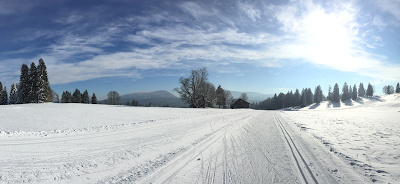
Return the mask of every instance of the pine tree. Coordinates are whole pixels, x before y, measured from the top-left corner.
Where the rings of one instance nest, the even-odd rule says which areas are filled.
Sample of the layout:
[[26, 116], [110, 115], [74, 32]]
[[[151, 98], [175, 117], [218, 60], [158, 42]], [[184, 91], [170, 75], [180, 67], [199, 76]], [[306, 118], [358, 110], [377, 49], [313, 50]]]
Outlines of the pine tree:
[[400, 89], [399, 82], [396, 87], [396, 93], [400, 93]]
[[226, 105], [226, 99], [224, 94], [225, 94], [223, 89], [222, 88], [220, 84], [216, 90], [216, 96], [217, 100], [216, 105], [220, 106], [219, 107], [219, 109], [222, 104], [222, 106]]
[[314, 98], [314, 102], [318, 104], [321, 102], [322, 102], [323, 98], [323, 95], [322, 90], [319, 84], [315, 89]]
[[97, 99], [95, 93], [93, 93], [92, 100], [92, 104], [97, 104]]
[[352, 95], [352, 99], [355, 100], [357, 97], [357, 89], [356, 84], [354, 84], [353, 89]]
[[72, 104], [73, 103], [81, 103], [82, 99], [81, 101], [81, 94], [79, 90], [77, 88], [73, 94]]
[[9, 99], [9, 104], [16, 104], [17, 102], [17, 86], [14, 84], [12, 84], [11, 87]]
[[374, 91], [373, 87], [369, 82], [366, 94], [367, 97], [372, 97], [374, 93]]
[[1, 81], [0, 84], [0, 105], [1, 103], [1, 102], [3, 94], [3, 87]]
[[21, 104], [28, 103], [30, 98], [29, 97], [30, 90], [31, 84], [30, 86], [29, 72], [29, 68], [26, 64], [22, 64], [21, 71], [20, 79], [18, 89], [18, 97], [17, 103]]
[[301, 95], [301, 107], [303, 107], [307, 106], [307, 88], [305, 89], [303, 89]]
[[349, 90], [349, 99], [353, 97], [352, 96], [353, 93], [351, 85], [347, 86], [349, 87], [348, 92]]
[[83, 98], [82, 103], [90, 104], [89, 103], [89, 97], [88, 92], [86, 89], [83, 94]]
[[349, 97], [348, 86], [346, 82], [345, 82], [343, 86], [342, 91], [341, 101], [345, 101], [349, 99]]
[[365, 95], [365, 89], [363, 85], [363, 83], [361, 83], [359, 84], [358, 95], [360, 97], [364, 97]]
[[329, 101], [333, 101], [332, 98], [332, 89], [330, 85], [329, 84], [328, 93], [327, 100]]
[[333, 90], [332, 99], [333, 102], [339, 102], [340, 101], [339, 88], [337, 83], [336, 83]]
[[33, 103], [37, 103], [39, 99], [38, 97], [39, 89], [39, 77], [38, 72], [36, 66], [34, 62], [32, 62], [29, 71], [29, 102]]
[[51, 94], [50, 84], [48, 80], [47, 69], [47, 68], [42, 58], [39, 60], [39, 64], [37, 68], [38, 72], [38, 80], [39, 86], [38, 97], [38, 101], [41, 102], [50, 102], [53, 100], [49, 97], [53, 96]]
[[293, 105], [295, 106], [299, 106], [301, 101], [301, 96], [298, 89], [296, 89], [296, 91], [294, 95], [293, 101]]
[[8, 105], [8, 96], [6, 87], [5, 85], [3, 91], [2, 89], [2, 94], [0, 104], [3, 105]]
[[307, 105], [309, 105], [313, 103], [313, 94], [311, 90], [311, 88], [307, 88], [309, 89], [306, 88], [306, 96], [307, 94], [306, 98], [307, 100]]

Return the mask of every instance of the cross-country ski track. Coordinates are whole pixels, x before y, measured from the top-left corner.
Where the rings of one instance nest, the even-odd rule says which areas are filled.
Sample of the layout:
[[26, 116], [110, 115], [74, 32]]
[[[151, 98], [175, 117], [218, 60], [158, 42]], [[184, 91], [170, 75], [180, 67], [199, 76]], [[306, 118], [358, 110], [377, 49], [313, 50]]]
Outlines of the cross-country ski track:
[[[110, 122], [119, 122], [114, 124], [93, 126], [80, 127], [76, 125], [68, 129], [62, 129], [63, 124], [54, 131], [33, 131], [28, 128], [10, 132], [0, 131], [0, 183], [167, 183], [354, 183], [365, 183], [371, 182], [356, 174], [345, 162], [328, 151], [319, 143], [287, 123], [281, 111], [270, 111], [211, 109], [136, 108], [104, 106], [106, 112], [115, 111], [115, 117], [108, 117]], [[97, 118], [100, 123], [105, 112], [100, 112], [89, 115]], [[79, 107], [82, 112], [91, 107], [74, 104], [68, 104], [74, 108]], [[134, 111], [132, 119], [121, 116]], [[68, 121], [79, 121], [80, 116], [69, 118]], [[42, 104], [51, 108], [60, 104]]]

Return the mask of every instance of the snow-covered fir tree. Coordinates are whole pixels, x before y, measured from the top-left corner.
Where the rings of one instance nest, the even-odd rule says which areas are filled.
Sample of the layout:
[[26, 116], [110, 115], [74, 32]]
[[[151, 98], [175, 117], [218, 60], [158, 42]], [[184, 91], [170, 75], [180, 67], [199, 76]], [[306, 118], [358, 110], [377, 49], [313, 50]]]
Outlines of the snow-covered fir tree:
[[339, 88], [337, 83], [336, 83], [333, 90], [332, 97], [332, 101], [335, 102], [339, 102], [340, 100]]
[[298, 89], [296, 89], [293, 99], [293, 105], [295, 106], [299, 106], [300, 105], [301, 97], [300, 93]]
[[13, 85], [12, 83], [9, 97], [9, 104], [16, 104], [18, 99], [17, 98], [17, 87], [14, 83]]
[[1, 101], [3, 94], [3, 87], [1, 81], [0, 84], [0, 103], [1, 105]]
[[40, 85], [39, 81], [39, 77], [37, 68], [34, 62], [32, 62], [30, 66], [29, 73], [29, 89], [30, 87], [29, 96], [29, 102], [33, 103], [37, 103], [38, 101], [39, 85]]
[[95, 94], [96, 93], [93, 93], [92, 98], [91, 102], [92, 100], [92, 104], [97, 104], [97, 98]]
[[365, 95], [365, 89], [363, 85], [363, 83], [361, 83], [359, 84], [358, 95], [360, 97], [364, 97]]
[[315, 89], [314, 98], [314, 102], [318, 104], [321, 102], [322, 102], [323, 98], [323, 95], [322, 90], [319, 84]]
[[398, 82], [396, 88], [396, 93], [400, 93], [400, 86]]
[[366, 96], [371, 97], [373, 96], [374, 92], [373, 86], [369, 83], [367, 88], [366, 95]]
[[17, 103], [21, 104], [30, 102], [29, 101], [29, 97], [30, 87], [29, 81], [30, 83], [29, 74], [29, 68], [26, 64], [22, 64], [21, 71], [20, 79], [18, 87], [18, 90]]
[[83, 103], [89, 104], [89, 97], [88, 92], [86, 89], [83, 94], [82, 104]]
[[332, 101], [332, 89], [330, 85], [329, 84], [328, 93], [327, 100], [330, 101]]
[[345, 101], [349, 99], [349, 97], [348, 86], [346, 82], [345, 82], [342, 89], [341, 101]]
[[357, 89], [356, 84], [354, 84], [352, 92], [352, 98], [354, 101], [357, 97]]
[[73, 97], [72, 102], [73, 103], [81, 103], [81, 94], [79, 90], [77, 88], [73, 94], [72, 99]]
[[8, 96], [6, 87], [5, 85], [3, 91], [2, 89], [2, 94], [0, 102], [1, 105], [8, 105]]
[[51, 96], [52, 91], [51, 91], [47, 73], [47, 68], [42, 58], [39, 60], [39, 64], [37, 68], [38, 72], [38, 80], [39, 86], [38, 97], [38, 101], [41, 102], [50, 102], [52, 101]]
[[301, 107], [303, 107], [307, 106], [307, 88], [305, 89], [303, 89], [301, 95], [301, 102], [300, 103]]

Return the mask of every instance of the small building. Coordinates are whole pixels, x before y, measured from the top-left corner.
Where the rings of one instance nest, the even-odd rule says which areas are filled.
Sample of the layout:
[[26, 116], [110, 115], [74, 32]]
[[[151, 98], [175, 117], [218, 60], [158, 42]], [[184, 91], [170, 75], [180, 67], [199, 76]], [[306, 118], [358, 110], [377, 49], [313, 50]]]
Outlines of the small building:
[[250, 103], [241, 99], [234, 99], [230, 105], [230, 106], [232, 109], [241, 108], [249, 108]]

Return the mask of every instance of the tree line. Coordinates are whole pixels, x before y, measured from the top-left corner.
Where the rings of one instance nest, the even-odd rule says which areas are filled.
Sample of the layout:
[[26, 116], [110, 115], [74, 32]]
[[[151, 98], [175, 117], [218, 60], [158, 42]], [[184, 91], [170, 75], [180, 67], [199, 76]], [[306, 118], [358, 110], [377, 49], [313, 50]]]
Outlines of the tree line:
[[84, 93], [81, 93], [80, 90], [76, 89], [74, 93], [71, 96], [71, 92], [67, 91], [63, 92], [61, 100], [61, 103], [84, 103], [89, 104], [90, 102], [93, 104], [97, 104], [97, 98], [94, 92], [91, 98], [91, 101], [89, 100], [90, 98], [87, 90], [84, 91]]
[[47, 70], [46, 66], [42, 58], [39, 61], [38, 67], [33, 61], [29, 68], [27, 64], [22, 64], [20, 78], [19, 83], [15, 84], [13, 83], [11, 86], [9, 97], [7, 92], [7, 88], [0, 83], [0, 105], [14, 104], [37, 103], [49, 102], [53, 101], [55, 97], [58, 98], [58, 95], [50, 88], [50, 84], [48, 79]]
[[[252, 104], [252, 108], [257, 109], [272, 110], [284, 108], [289, 107], [304, 107], [310, 105], [314, 103], [318, 104], [323, 101], [337, 102], [349, 100], [355, 100], [358, 96], [362, 97], [366, 96], [369, 97], [373, 96], [375, 91], [373, 86], [369, 83], [366, 91], [363, 84], [364, 83], [360, 83], [358, 89], [356, 85], [350, 86], [345, 82], [342, 88], [342, 92], [340, 93], [339, 85], [337, 83], [334, 85], [333, 92], [330, 85], [328, 89], [328, 94], [326, 97], [323, 93], [319, 84], [315, 89], [313, 94], [310, 88], [306, 88], [302, 89], [301, 94], [297, 88], [294, 93], [292, 91], [288, 91], [286, 94], [282, 93], [276, 94], [272, 97], [268, 98], [260, 103]], [[400, 94], [400, 88], [399, 83], [396, 89]], [[389, 88], [391, 87], [384, 87], [384, 90]]]

